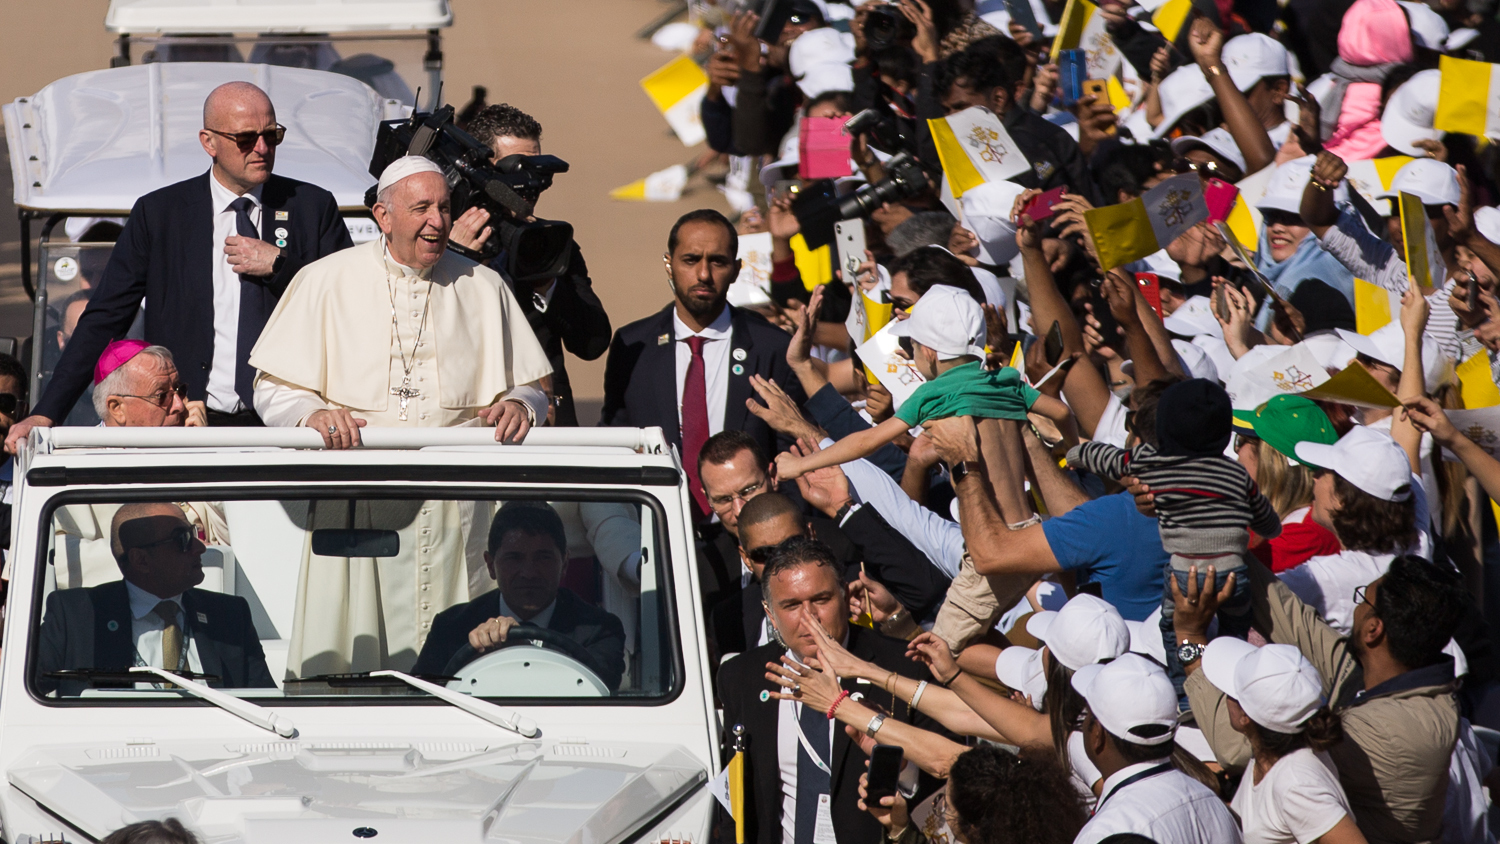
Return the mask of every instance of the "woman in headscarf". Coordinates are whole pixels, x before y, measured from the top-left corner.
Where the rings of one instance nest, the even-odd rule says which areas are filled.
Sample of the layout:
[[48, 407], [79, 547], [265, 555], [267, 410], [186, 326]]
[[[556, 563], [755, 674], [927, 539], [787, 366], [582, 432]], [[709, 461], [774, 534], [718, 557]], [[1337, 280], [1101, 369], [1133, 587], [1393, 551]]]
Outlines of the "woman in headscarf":
[[1395, 68], [1412, 60], [1413, 50], [1408, 19], [1396, 0], [1358, 0], [1345, 13], [1338, 37], [1339, 56], [1331, 63], [1329, 73], [1315, 81], [1309, 90], [1321, 105], [1321, 131], [1326, 149], [1344, 160], [1368, 160], [1376, 157], [1387, 145], [1380, 128], [1383, 84]]

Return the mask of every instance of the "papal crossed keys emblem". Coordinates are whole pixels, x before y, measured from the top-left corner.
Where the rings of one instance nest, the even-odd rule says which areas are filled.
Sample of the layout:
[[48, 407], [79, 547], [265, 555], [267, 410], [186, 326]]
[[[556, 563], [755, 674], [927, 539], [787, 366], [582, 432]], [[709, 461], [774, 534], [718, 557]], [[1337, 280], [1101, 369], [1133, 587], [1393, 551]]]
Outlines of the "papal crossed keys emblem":
[[1278, 389], [1287, 392], [1300, 392], [1312, 388], [1313, 384], [1311, 375], [1301, 370], [1296, 366], [1289, 366], [1284, 372], [1278, 371], [1273, 371], [1272, 378]]
[[1160, 209], [1164, 223], [1169, 226], [1176, 226], [1183, 222], [1191, 211], [1190, 192], [1182, 189], [1174, 189], [1169, 191], [1163, 200]]
[[1463, 433], [1467, 438], [1479, 445], [1487, 451], [1494, 451], [1497, 440], [1496, 433], [1478, 424], [1474, 424], [1465, 429]]
[[973, 148], [979, 151], [980, 160], [996, 163], [1002, 163], [1007, 151], [994, 145], [994, 142], [999, 140], [999, 134], [993, 130], [979, 125], [973, 125], [969, 131], [968, 142]]

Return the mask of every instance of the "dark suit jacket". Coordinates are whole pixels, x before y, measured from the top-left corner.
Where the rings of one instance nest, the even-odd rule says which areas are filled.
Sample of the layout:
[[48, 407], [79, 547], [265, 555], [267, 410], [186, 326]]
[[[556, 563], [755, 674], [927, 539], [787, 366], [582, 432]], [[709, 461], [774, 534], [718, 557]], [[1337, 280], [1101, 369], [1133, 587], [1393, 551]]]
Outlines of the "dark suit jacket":
[[[738, 723], [744, 725], [747, 744], [745, 773], [746, 841], [758, 844], [780, 844], [782, 796], [778, 752], [778, 699], [760, 700], [760, 691], [780, 691], [780, 687], [765, 679], [765, 663], [776, 661], [786, 650], [774, 642], [746, 652], [726, 662], [718, 671], [718, 685], [723, 711], [725, 759], [732, 758], [732, 728]], [[872, 816], [858, 808], [858, 782], [868, 760], [839, 724], [834, 724], [831, 813], [838, 844], [868, 844], [881, 840], [882, 829]], [[851, 654], [908, 677], [932, 680], [925, 666], [905, 658], [906, 643], [851, 625], [847, 647]], [[848, 680], [842, 684], [848, 691], [862, 693], [867, 702], [887, 709], [894, 719], [937, 732], [943, 732], [932, 719], [910, 710], [906, 702], [873, 686]], [[937, 780], [922, 774], [916, 798], [909, 803], [914, 805], [940, 786]], [[733, 823], [721, 807], [716, 807], [718, 840], [727, 828], [729, 841], [733, 841]]]
[[[557, 592], [556, 606], [547, 628], [567, 636], [582, 645], [594, 658], [599, 678], [612, 690], [618, 689], [624, 670], [624, 634], [622, 622], [611, 613], [586, 603], [565, 587]], [[495, 589], [469, 602], [448, 608], [434, 618], [431, 629], [412, 671], [418, 674], [441, 674], [450, 659], [468, 642], [469, 632], [500, 613], [500, 590]]]
[[[124, 337], [145, 298], [145, 340], [171, 350], [190, 399], [204, 400], [214, 347], [213, 266], [223, 246], [214, 242], [209, 173], [150, 192], [136, 202], [96, 289], [54, 371], [47, 389], [32, 412], [61, 421], [91, 381], [95, 364], [108, 342]], [[273, 175], [262, 189], [262, 239], [273, 243], [275, 228], [288, 229], [283, 261], [274, 275], [252, 280], [264, 291], [262, 296], [242, 296], [241, 330], [250, 329], [256, 338], [293, 276], [305, 265], [353, 244], [331, 193], [314, 185]], [[241, 340], [240, 367], [246, 367], [253, 337]], [[287, 219], [276, 220], [276, 211], [286, 212]]]
[[[46, 673], [63, 669], [127, 670], [135, 664], [131, 611], [124, 580], [92, 587], [53, 591], [48, 597], [39, 637], [36, 687], [45, 692], [56, 688], [62, 696], [79, 694], [88, 684], [45, 678]], [[266, 665], [264, 653], [252, 621], [249, 606], [244, 598], [193, 588], [183, 593], [182, 604], [190, 635], [202, 664], [202, 673], [220, 676], [221, 680], [210, 684], [227, 688], [275, 688], [275, 684]]]
[[760, 581], [752, 580], [744, 588], [724, 599], [711, 608], [709, 615], [709, 630], [711, 638], [711, 656], [716, 663], [722, 656], [741, 653], [753, 644], [758, 644], [766, 617], [762, 604], [763, 593]]
[[[564, 348], [584, 361], [594, 361], [608, 349], [611, 338], [610, 320], [595, 292], [580, 249], [575, 242], [567, 271], [561, 276], [557, 277], [545, 313], [537, 310], [530, 285], [518, 285], [501, 272], [544, 350], [552, 367], [552, 393], [556, 402], [555, 421], [556, 426], [578, 426], [578, 420], [573, 400], [570, 379], [565, 368]], [[498, 260], [490, 266], [500, 272]]]
[[[662, 427], [669, 443], [682, 449], [678, 414], [675, 334], [672, 304], [655, 315], [633, 322], [617, 331], [610, 348], [605, 371], [601, 426]], [[779, 440], [776, 432], [747, 410], [746, 400], [755, 396], [749, 377], [758, 374], [777, 383], [799, 406], [806, 398], [799, 381], [785, 361], [790, 336], [756, 313], [731, 306], [731, 348], [745, 351], [744, 361], [729, 355], [730, 370], [723, 430], [741, 429], [760, 442], [769, 459], [791, 444]], [[733, 371], [736, 364], [743, 369], [738, 375]], [[667, 342], [658, 341], [665, 334]]]

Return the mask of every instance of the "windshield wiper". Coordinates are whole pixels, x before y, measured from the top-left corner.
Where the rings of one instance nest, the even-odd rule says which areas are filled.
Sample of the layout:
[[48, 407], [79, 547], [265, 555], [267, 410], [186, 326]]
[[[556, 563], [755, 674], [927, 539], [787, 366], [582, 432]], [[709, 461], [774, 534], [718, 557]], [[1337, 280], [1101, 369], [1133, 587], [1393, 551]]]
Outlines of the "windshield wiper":
[[369, 671], [369, 677], [391, 677], [432, 695], [474, 716], [517, 733], [527, 738], [536, 738], [541, 731], [534, 721], [490, 703], [446, 688], [402, 672], [391, 670]]
[[131, 673], [152, 675], [177, 685], [189, 694], [206, 701], [248, 722], [286, 738], [296, 737], [298, 732], [293, 722], [273, 710], [256, 705], [175, 673], [152, 667], [132, 667]]
[[[93, 685], [106, 683], [132, 686], [142, 680], [129, 670], [107, 669], [61, 669], [53, 672], [46, 672], [43, 676], [52, 679], [86, 681]], [[222, 679], [218, 675], [204, 674], [188, 671], [181, 671], [180, 676], [191, 680], [218, 681]]]
[[[397, 678], [388, 678], [381, 676], [373, 676], [371, 671], [362, 672], [320, 674], [302, 678], [289, 678], [283, 682], [290, 683], [324, 683], [332, 687], [357, 686], [403, 686], [405, 682]], [[412, 674], [411, 676], [432, 682], [445, 683], [458, 679], [452, 676], [432, 674]]]

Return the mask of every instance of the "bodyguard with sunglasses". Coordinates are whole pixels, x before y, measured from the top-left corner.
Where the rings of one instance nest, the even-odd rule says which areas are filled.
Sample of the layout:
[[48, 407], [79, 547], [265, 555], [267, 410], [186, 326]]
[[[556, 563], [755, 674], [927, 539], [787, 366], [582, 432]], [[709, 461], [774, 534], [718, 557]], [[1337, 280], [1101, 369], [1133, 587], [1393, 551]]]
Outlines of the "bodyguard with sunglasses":
[[38, 645], [39, 691], [68, 696], [79, 694], [91, 684], [85, 679], [47, 676], [66, 669], [123, 672], [136, 665], [206, 676], [208, 684], [228, 688], [275, 688], [245, 598], [195, 588], [204, 578], [201, 558], [206, 548], [178, 505], [169, 503], [140, 503], [121, 506], [111, 521], [110, 542], [123, 579], [92, 587], [57, 590], [48, 596]]
[[200, 143], [212, 162], [209, 172], [149, 193], [137, 201], [101, 279], [31, 417], [13, 427], [5, 443], [10, 453], [33, 426], [61, 422], [86, 388], [96, 362], [109, 341], [124, 337], [144, 300], [146, 341], [172, 350], [191, 400], [207, 400], [209, 425], [260, 425], [251, 405], [254, 370], [248, 364], [249, 353], [287, 284], [303, 266], [352, 244], [332, 194], [314, 185], [273, 175], [276, 149], [290, 130], [277, 123], [273, 105], [265, 93], [247, 82], [230, 82], [215, 89], [205, 101]]

